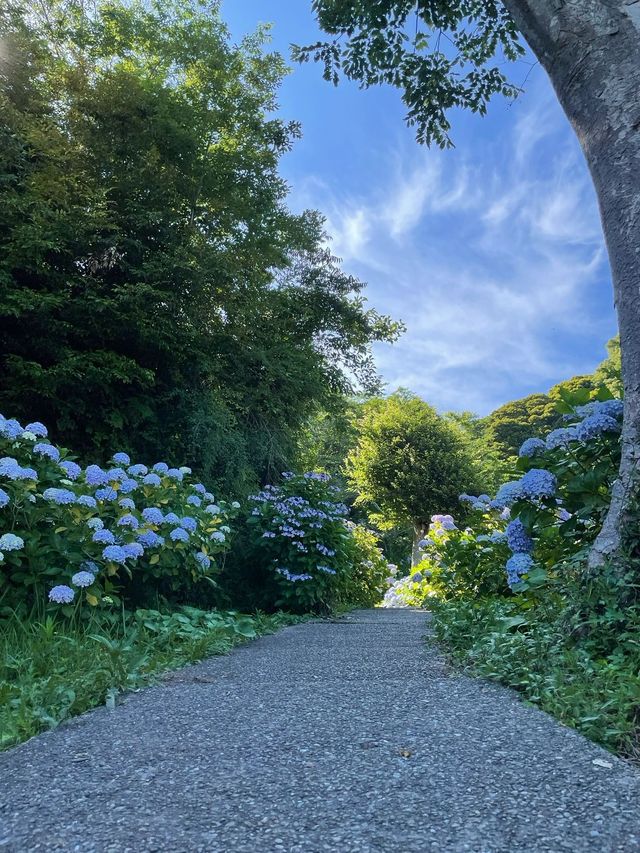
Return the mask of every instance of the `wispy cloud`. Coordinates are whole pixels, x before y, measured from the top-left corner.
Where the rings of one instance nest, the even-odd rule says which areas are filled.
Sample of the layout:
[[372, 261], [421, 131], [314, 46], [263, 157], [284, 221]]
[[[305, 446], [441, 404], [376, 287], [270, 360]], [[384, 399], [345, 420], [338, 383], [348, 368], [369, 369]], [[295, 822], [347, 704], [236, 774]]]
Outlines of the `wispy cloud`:
[[596, 350], [614, 330], [609, 294], [609, 277], [594, 193], [579, 148], [548, 87], [540, 85], [505, 116], [505, 133], [490, 145], [479, 145], [472, 138], [452, 152], [427, 151], [404, 141], [381, 173], [361, 194], [312, 179], [297, 187], [296, 202], [318, 207], [326, 213], [333, 250], [344, 259], [345, 267], [368, 282], [368, 300], [380, 310], [405, 320], [408, 332], [396, 345], [376, 347], [378, 364], [389, 387], [407, 386], [442, 409], [470, 409], [484, 413], [514, 397], [542, 389], [575, 373], [590, 371], [602, 354]]

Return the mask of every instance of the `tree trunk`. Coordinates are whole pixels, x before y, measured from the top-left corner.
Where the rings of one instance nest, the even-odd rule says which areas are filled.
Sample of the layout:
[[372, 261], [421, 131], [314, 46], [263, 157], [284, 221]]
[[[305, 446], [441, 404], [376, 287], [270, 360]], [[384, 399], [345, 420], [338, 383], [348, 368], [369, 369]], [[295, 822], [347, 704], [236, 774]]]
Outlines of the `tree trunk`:
[[565, 111], [578, 136], [595, 185], [611, 267], [622, 354], [622, 374], [625, 396], [622, 455], [618, 477], [613, 487], [610, 509], [589, 557], [589, 568], [596, 568], [619, 555], [625, 520], [637, 489], [638, 462], [640, 458], [640, 0], [503, 0], [520, 31], [547, 72]]
[[411, 562], [412, 568], [416, 567], [421, 561], [421, 551], [419, 547], [419, 543], [423, 538], [424, 540], [427, 527], [426, 523], [420, 522], [414, 522], [414, 531]]

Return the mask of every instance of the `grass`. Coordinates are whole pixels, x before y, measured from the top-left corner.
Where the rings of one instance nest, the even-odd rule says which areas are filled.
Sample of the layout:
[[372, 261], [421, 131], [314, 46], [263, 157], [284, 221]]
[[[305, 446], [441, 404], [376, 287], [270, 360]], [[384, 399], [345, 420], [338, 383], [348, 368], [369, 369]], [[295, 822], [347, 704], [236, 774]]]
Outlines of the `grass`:
[[139, 610], [134, 613], [123, 612], [119, 617], [94, 617], [91, 621], [79, 624], [49, 617], [42, 621], [28, 621], [12, 618], [0, 624], [0, 748], [8, 748], [85, 711], [109, 701], [115, 694], [149, 684], [162, 673], [216, 655], [227, 653], [236, 645], [301, 620], [287, 614], [247, 616], [233, 611], [205, 611], [183, 606], [170, 614], [152, 610]]

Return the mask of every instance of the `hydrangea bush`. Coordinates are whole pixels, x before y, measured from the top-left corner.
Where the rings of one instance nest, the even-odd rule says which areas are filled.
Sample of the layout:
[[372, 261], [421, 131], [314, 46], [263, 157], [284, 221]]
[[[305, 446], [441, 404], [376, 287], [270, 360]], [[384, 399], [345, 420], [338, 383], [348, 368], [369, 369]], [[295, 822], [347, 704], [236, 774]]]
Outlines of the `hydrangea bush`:
[[329, 610], [342, 605], [372, 606], [382, 598], [388, 573], [387, 563], [378, 547], [374, 534], [348, 521], [348, 507], [341, 501], [339, 488], [331, 484], [329, 475], [315, 472], [302, 474], [284, 473], [281, 484], [268, 486], [248, 499], [251, 507], [248, 519], [252, 547], [249, 560], [253, 567], [260, 569], [260, 577], [253, 581], [263, 592], [262, 606], [277, 607], [300, 612]]
[[623, 408], [622, 401], [613, 399], [580, 400], [581, 391], [572, 397], [567, 394], [560, 404], [567, 426], [552, 431], [545, 439], [534, 438], [526, 440], [521, 447], [514, 479], [502, 485], [493, 499], [489, 496], [460, 495], [460, 502], [468, 511], [471, 526], [459, 531], [450, 516], [433, 516], [429, 535], [422, 543], [423, 559], [412, 575], [395, 584], [393, 596], [409, 603], [420, 603], [428, 594], [446, 598], [522, 593], [536, 594], [536, 590], [583, 563], [589, 548], [600, 528], [608, 506], [611, 486], [617, 474], [619, 459], [619, 441]]
[[217, 501], [204, 485], [193, 481], [189, 467], [174, 468], [161, 461], [151, 467], [131, 461], [126, 453], [115, 453], [108, 465], [89, 464], [85, 469], [75, 462], [68, 451], [49, 442], [45, 425], [35, 422], [22, 427], [17, 421], [0, 416], [0, 576], [2, 604], [12, 607], [33, 607], [44, 600], [68, 608], [84, 603], [93, 606], [148, 598], [150, 592], [183, 601], [204, 581], [212, 582], [218, 568], [216, 560], [228, 547], [230, 524], [240, 505]]

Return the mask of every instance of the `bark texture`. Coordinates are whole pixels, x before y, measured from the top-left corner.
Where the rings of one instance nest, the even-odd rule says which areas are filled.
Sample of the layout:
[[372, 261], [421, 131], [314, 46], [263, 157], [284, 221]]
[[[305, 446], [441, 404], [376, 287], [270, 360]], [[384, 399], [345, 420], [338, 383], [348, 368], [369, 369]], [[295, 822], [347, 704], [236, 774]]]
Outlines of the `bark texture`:
[[563, 107], [580, 140], [596, 189], [609, 256], [620, 332], [625, 403], [621, 467], [613, 488], [610, 509], [590, 555], [590, 566], [594, 569], [620, 553], [622, 534], [630, 503], [637, 489], [638, 465], [640, 458], [640, 0], [503, 0], [521, 32], [547, 72]]

